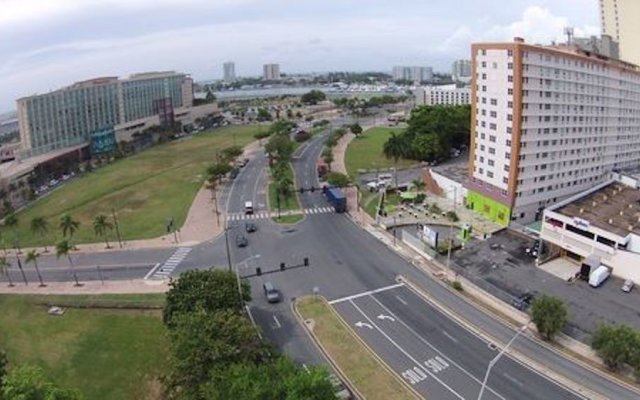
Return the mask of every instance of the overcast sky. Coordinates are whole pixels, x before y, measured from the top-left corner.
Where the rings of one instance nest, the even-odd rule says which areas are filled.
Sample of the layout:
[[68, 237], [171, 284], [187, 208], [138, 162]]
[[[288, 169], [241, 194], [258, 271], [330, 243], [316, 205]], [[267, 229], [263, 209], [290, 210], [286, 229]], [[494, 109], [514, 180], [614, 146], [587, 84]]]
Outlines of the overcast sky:
[[15, 98], [57, 88], [76, 81], [104, 75], [120, 76], [147, 70], [174, 70], [190, 73], [197, 80], [221, 78], [223, 61], [235, 61], [237, 75], [259, 75], [263, 63], [278, 62], [283, 72], [354, 70], [390, 71], [393, 65], [431, 65], [438, 71], [449, 71], [451, 62], [457, 58], [468, 58], [470, 42], [488, 40], [509, 40], [514, 36], [523, 36], [529, 42], [545, 43], [562, 38], [563, 26], [574, 26], [577, 33], [599, 34], [597, 0], [269, 0], [0, 0], [0, 112], [15, 108]]

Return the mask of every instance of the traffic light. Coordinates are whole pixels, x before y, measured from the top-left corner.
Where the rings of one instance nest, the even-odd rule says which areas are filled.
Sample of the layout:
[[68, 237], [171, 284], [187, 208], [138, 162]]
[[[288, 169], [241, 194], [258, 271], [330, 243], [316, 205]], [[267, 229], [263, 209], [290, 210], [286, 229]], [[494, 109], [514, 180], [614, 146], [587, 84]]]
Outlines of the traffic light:
[[256, 267], [256, 274], [257, 276], [261, 276], [262, 274], [261, 268], [260, 267]]
[[300, 194], [302, 194], [304, 192], [304, 188], [301, 187], [299, 190]]
[[313, 186], [311, 186], [310, 191], [313, 193], [315, 191], [315, 187]]
[[328, 190], [328, 188], [325, 184], [322, 188], [323, 195], [324, 193], [325, 195]]
[[282, 262], [280, 264], [280, 270], [283, 271], [285, 270], [285, 264], [286, 263]]
[[303, 262], [304, 266], [309, 266], [309, 259], [308, 257], [304, 257]]

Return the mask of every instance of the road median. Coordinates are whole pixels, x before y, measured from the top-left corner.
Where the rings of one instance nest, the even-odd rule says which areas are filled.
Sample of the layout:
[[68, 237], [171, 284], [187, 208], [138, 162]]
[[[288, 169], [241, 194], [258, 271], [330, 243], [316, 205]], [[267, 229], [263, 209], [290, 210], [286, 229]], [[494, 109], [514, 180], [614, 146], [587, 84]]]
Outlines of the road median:
[[294, 304], [294, 312], [312, 339], [331, 364], [343, 377], [358, 397], [362, 399], [374, 400], [399, 399], [418, 399], [422, 398], [393, 372], [348, 326], [323, 297], [315, 296], [298, 299]]

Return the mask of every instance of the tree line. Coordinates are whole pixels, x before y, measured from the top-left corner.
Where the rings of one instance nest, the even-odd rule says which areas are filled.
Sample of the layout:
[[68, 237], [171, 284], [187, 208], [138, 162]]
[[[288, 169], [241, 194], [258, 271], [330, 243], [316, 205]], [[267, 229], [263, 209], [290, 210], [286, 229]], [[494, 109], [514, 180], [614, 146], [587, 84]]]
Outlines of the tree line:
[[163, 321], [167, 328], [170, 341], [170, 353], [169, 368], [164, 380], [167, 399], [186, 400], [218, 400], [235, 399], [258, 400], [264, 399], [283, 400], [305, 399], [312, 400], [336, 399], [326, 369], [312, 366], [308, 372], [300, 368], [286, 356], [277, 354], [260, 339], [257, 328], [253, 326], [246, 314], [244, 304], [251, 300], [250, 288], [247, 282], [239, 280], [233, 272], [211, 269], [203, 271], [190, 271], [182, 274], [179, 279], [171, 282], [163, 314]]

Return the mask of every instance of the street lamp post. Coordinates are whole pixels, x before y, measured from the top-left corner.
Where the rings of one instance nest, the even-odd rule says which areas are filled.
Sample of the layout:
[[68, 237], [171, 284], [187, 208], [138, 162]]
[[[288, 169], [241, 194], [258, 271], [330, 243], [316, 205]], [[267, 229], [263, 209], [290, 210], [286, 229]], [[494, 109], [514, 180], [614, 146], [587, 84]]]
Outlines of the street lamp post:
[[525, 325], [520, 328], [512, 338], [500, 352], [490, 361], [484, 377], [484, 378], [477, 400], [481, 400], [483, 394], [487, 383], [490, 372], [493, 367], [506, 351], [512, 344], [518, 336], [526, 331], [528, 325]]
[[231, 258], [229, 243], [228, 236], [228, 230], [231, 229], [225, 221], [224, 235], [225, 233], [225, 242], [227, 257], [228, 265], [228, 269], [231, 273], [232, 269]]

